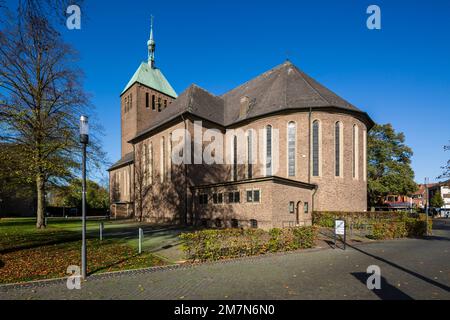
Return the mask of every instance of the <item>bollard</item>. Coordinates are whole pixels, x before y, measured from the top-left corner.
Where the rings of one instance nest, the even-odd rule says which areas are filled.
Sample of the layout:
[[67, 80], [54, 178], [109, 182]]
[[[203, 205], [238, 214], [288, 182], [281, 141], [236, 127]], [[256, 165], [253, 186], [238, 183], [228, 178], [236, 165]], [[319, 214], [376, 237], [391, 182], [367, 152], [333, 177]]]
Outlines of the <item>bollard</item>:
[[143, 234], [143, 229], [141, 228], [139, 228], [139, 254], [143, 253], [142, 252], [142, 248]]
[[103, 222], [100, 222], [99, 228], [99, 232], [100, 240], [103, 240], [103, 232], [104, 226]]

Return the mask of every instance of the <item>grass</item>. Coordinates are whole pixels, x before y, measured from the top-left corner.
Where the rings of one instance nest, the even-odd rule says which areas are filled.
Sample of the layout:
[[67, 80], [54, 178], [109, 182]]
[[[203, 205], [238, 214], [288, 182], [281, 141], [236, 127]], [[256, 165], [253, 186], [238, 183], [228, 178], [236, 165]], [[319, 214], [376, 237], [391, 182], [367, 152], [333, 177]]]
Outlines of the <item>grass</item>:
[[[9, 283], [44, 279], [67, 276], [67, 268], [71, 265], [80, 265], [81, 231], [81, 220], [51, 219], [46, 229], [39, 230], [35, 228], [35, 219], [24, 218], [12, 219], [2, 218], [0, 222], [0, 283]], [[92, 274], [104, 272], [132, 269], [163, 265], [169, 262], [155, 252], [156, 248], [163, 247], [177, 239], [177, 232], [162, 232], [154, 237], [147, 236], [144, 245], [144, 251], [140, 256], [137, 252], [136, 232], [138, 227], [143, 226], [150, 230], [160, 227], [130, 222], [104, 221], [106, 240], [100, 241], [98, 235], [99, 221], [87, 221], [88, 240], [88, 273]]]

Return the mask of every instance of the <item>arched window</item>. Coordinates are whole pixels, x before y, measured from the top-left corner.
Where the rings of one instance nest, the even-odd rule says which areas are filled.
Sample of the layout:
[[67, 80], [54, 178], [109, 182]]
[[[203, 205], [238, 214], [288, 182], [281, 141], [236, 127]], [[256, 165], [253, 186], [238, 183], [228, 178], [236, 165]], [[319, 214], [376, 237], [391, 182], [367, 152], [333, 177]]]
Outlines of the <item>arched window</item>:
[[143, 144], [142, 161], [142, 171], [140, 174], [142, 180], [139, 180], [145, 185], [147, 185], [148, 173], [148, 147], [146, 143]]
[[313, 123], [312, 130], [312, 166], [313, 176], [319, 176], [320, 174], [320, 160], [321, 162], [320, 155], [320, 122], [316, 119]]
[[358, 153], [359, 148], [358, 133], [359, 130], [357, 125], [353, 125], [352, 144], [352, 174], [353, 178], [358, 179], [359, 161], [359, 151]]
[[343, 145], [342, 141], [343, 137], [342, 131], [342, 123], [340, 122], [336, 122], [335, 125], [335, 176], [340, 178], [343, 174], [342, 166], [343, 164]]
[[365, 130], [363, 130], [363, 180], [366, 181], [367, 177], [367, 131]]
[[265, 166], [266, 170], [265, 175], [267, 176], [271, 176], [272, 174], [272, 126], [267, 124], [266, 129], [266, 162]]
[[169, 181], [171, 179], [172, 171], [172, 134], [171, 132], [169, 136], [168, 147], [168, 155], [167, 153], [168, 159], [168, 177]]
[[166, 159], [165, 148], [165, 138], [163, 137], [161, 137], [161, 142], [160, 159], [160, 168], [161, 182], [164, 182], [165, 180], [165, 173], [166, 175], [165, 168]]
[[154, 144], [150, 143], [149, 148], [149, 166], [148, 170], [149, 174], [149, 183], [152, 184], [153, 182], [153, 145]]
[[288, 123], [287, 144], [287, 150], [288, 156], [287, 154], [288, 162], [288, 176], [295, 176], [296, 170], [296, 126], [295, 122], [290, 122]]
[[233, 160], [232, 173], [232, 177], [233, 181], [237, 181], [238, 177], [237, 159], [237, 136], [234, 136], [233, 139]]
[[247, 135], [247, 178], [251, 179], [253, 175], [253, 149], [252, 151], [253, 145], [252, 141], [253, 137], [253, 133], [251, 129], [249, 129]]

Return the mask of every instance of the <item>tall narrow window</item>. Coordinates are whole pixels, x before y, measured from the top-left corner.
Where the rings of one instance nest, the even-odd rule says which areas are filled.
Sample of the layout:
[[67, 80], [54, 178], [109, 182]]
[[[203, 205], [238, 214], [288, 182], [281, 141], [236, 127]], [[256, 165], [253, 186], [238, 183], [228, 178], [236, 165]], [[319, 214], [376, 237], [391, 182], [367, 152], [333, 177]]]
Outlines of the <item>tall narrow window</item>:
[[145, 95], [146, 105], [145, 103], [147, 109], [148, 107], [149, 109], [149, 94], [147, 91]]
[[233, 139], [233, 160], [232, 173], [232, 177], [233, 181], [237, 181], [238, 176], [237, 159], [237, 136], [234, 136]]
[[353, 178], [358, 179], [359, 161], [359, 154], [358, 150], [359, 148], [358, 143], [359, 145], [358, 136], [358, 126], [354, 124], [353, 128], [352, 147], [352, 174]]
[[289, 122], [288, 125], [287, 135], [288, 140], [287, 142], [288, 162], [288, 176], [295, 176], [296, 170], [296, 126], [295, 122]]
[[149, 184], [152, 184], [153, 182], [153, 145], [154, 144], [150, 143], [149, 148], [149, 170], [148, 168], [149, 174]]
[[320, 124], [318, 120], [313, 121], [312, 132], [312, 166], [313, 176], [319, 176], [320, 174], [320, 143]]
[[160, 176], [161, 182], [164, 182], [165, 180], [165, 165], [166, 161], [165, 160], [166, 156], [165, 151], [165, 138], [163, 137], [161, 137], [160, 162], [160, 172], [161, 178]]
[[161, 99], [159, 96], [158, 101], [158, 112], [162, 111], [161, 110]]
[[164, 100], [164, 110], [167, 106], [167, 100]]
[[168, 155], [167, 153], [168, 159], [168, 177], [169, 181], [171, 179], [172, 171], [172, 134], [171, 132], [169, 136], [168, 147]]
[[366, 181], [367, 177], [367, 131], [365, 130], [363, 130], [363, 180]]
[[142, 171], [140, 174], [141, 177], [140, 178], [144, 185], [147, 185], [148, 179], [148, 146], [145, 142], [143, 145], [143, 148]]
[[343, 145], [342, 141], [343, 137], [342, 131], [343, 131], [341, 122], [336, 122], [335, 125], [335, 176], [337, 177], [341, 177], [343, 173], [342, 167], [343, 163], [343, 152], [342, 147], [343, 149]]
[[155, 101], [155, 95], [152, 95], [152, 110], [155, 110], [156, 106]]
[[252, 151], [253, 145], [252, 141], [253, 137], [253, 134], [251, 128], [249, 131], [248, 129], [247, 140], [247, 162], [248, 160], [247, 167], [247, 178], [251, 179], [253, 175], [253, 153], [252, 155], [253, 149]]
[[272, 174], [272, 126], [268, 125], [266, 128], [266, 165], [265, 163], [266, 173], [265, 171], [266, 176], [271, 176]]

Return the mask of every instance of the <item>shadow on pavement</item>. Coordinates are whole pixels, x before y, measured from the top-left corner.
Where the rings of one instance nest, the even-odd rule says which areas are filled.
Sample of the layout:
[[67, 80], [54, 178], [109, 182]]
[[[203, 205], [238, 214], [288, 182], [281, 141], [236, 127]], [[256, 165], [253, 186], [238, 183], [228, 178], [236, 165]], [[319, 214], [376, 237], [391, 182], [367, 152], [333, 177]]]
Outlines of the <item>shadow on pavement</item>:
[[[376, 289], [370, 290], [375, 294], [382, 300], [413, 300], [413, 298], [389, 283], [384, 277], [381, 277], [381, 289]], [[367, 284], [367, 280], [370, 275], [366, 273], [362, 272], [359, 272], [350, 274], [360, 281], [365, 287]], [[371, 289], [366, 289], [369, 290]]]
[[448, 286], [428, 278], [414, 271], [405, 268], [397, 264], [378, 256], [369, 253], [361, 249], [351, 245], [347, 244], [348, 246], [357, 251], [371, 257], [375, 259], [383, 262], [391, 266], [411, 275], [417, 278], [437, 287], [448, 292], [450, 292], [450, 287]]

